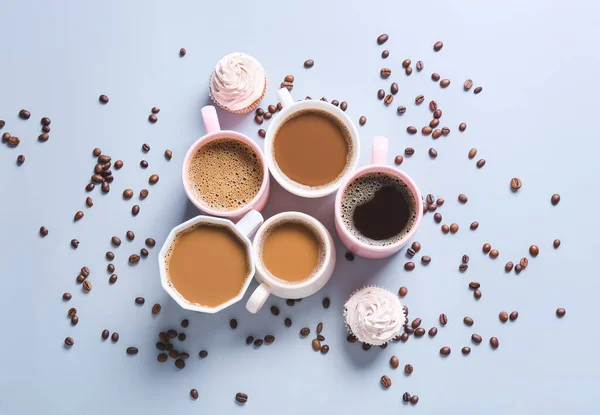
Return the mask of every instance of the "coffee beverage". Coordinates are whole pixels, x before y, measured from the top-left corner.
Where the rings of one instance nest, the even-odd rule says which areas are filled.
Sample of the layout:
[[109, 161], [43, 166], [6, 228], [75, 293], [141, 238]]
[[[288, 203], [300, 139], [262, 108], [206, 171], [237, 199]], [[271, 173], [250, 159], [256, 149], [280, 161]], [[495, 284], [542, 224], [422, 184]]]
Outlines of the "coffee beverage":
[[250, 259], [245, 243], [228, 227], [217, 224], [205, 222], [200, 222], [176, 235], [165, 256], [165, 268], [169, 277], [170, 284], [190, 303], [208, 307], [216, 307], [233, 298], [240, 293], [251, 271]]
[[210, 142], [200, 147], [190, 162], [188, 170], [189, 183], [195, 198], [213, 210], [222, 212], [240, 209], [252, 201], [259, 191], [263, 182], [264, 168], [256, 152], [248, 145], [232, 138], [222, 138]]
[[350, 167], [354, 152], [350, 133], [341, 121], [328, 112], [315, 109], [308, 109], [293, 113], [288, 119], [284, 121], [274, 135], [273, 148], [273, 157], [282, 173], [295, 182], [308, 187], [322, 187], [338, 181]]
[[264, 232], [259, 245], [259, 258], [269, 272], [275, 277], [290, 283], [299, 283], [313, 277], [324, 262], [326, 249], [325, 244], [318, 231], [308, 224], [300, 219], [285, 219], [272, 225]]
[[413, 194], [405, 183], [396, 177], [382, 172], [361, 175], [350, 183], [344, 191], [341, 201], [341, 215], [345, 228], [359, 241], [375, 246], [384, 246], [391, 245], [399, 241], [410, 232], [417, 218], [416, 201]]

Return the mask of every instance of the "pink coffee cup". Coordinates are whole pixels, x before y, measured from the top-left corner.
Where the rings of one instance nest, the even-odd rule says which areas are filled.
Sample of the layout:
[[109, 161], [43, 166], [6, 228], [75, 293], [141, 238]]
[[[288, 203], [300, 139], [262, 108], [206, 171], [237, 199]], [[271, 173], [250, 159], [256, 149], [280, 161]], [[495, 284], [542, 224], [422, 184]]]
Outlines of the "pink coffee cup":
[[[355, 254], [365, 258], [376, 259], [388, 257], [393, 255], [402, 249], [406, 244], [415, 234], [422, 219], [423, 213], [423, 203], [420, 192], [414, 181], [406, 174], [398, 169], [387, 165], [386, 162], [388, 151], [388, 142], [387, 138], [380, 136], [376, 136], [373, 141], [371, 164], [359, 169], [342, 183], [336, 195], [335, 206], [335, 226], [339, 237], [346, 248]], [[348, 185], [358, 178], [368, 173], [384, 173], [397, 178], [407, 185], [408, 189], [412, 192], [416, 205], [415, 207], [416, 219], [409, 232], [400, 240], [391, 245], [381, 246], [371, 245], [359, 240], [348, 230], [344, 224], [341, 213], [341, 205], [342, 197]]]
[[[221, 217], [236, 221], [242, 218], [245, 214], [251, 210], [261, 211], [265, 206], [269, 196], [270, 191], [269, 170], [263, 153], [257, 144], [247, 136], [238, 132], [230, 130], [221, 130], [220, 125], [215, 107], [210, 105], [202, 108], [201, 112], [203, 121], [205, 126], [206, 134], [195, 142], [189, 149], [185, 156], [182, 168], [182, 179], [185, 191], [190, 201], [200, 210], [210, 215]], [[234, 139], [252, 148], [259, 158], [263, 168], [263, 177], [261, 186], [258, 192], [250, 202], [238, 209], [227, 211], [221, 211], [215, 210], [206, 205], [206, 203], [195, 195], [192, 189], [188, 172], [190, 164], [195, 154], [202, 146], [215, 140], [224, 138]]]

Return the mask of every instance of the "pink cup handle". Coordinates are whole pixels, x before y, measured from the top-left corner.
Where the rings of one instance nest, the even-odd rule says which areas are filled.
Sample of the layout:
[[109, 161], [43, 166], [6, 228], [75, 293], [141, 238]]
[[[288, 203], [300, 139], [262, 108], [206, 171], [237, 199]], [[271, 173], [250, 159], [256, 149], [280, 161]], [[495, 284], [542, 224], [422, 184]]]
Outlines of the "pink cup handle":
[[388, 141], [386, 137], [381, 136], [377, 136], [373, 138], [372, 151], [371, 164], [386, 164], [387, 160], [388, 148]]
[[205, 126], [206, 133], [208, 134], [220, 131], [221, 130], [216, 110], [214, 106], [209, 105], [202, 108], [201, 112], [203, 121]]

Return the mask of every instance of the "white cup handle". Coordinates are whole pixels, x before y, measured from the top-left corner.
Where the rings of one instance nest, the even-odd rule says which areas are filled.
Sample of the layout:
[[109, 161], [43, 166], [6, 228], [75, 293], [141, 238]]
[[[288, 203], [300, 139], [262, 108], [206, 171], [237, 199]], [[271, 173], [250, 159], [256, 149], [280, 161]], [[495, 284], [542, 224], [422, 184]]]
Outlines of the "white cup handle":
[[250, 237], [262, 224], [264, 220], [262, 216], [259, 212], [255, 210], [251, 210], [241, 219], [237, 222], [236, 227], [243, 235]]
[[265, 283], [261, 283], [256, 289], [247, 301], [246, 308], [248, 311], [254, 314], [258, 312], [262, 307], [266, 301], [270, 294], [269, 287]]
[[288, 89], [285, 88], [281, 88], [278, 92], [278, 96], [283, 108], [285, 108], [291, 106], [294, 102], [292, 97]]

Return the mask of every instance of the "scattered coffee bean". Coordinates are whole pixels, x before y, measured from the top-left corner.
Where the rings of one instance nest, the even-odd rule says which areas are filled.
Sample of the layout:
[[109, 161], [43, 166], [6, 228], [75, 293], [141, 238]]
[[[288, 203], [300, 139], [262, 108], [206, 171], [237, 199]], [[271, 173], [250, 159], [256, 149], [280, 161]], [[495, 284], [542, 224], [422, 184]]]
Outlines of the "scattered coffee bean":
[[432, 133], [433, 129], [429, 126], [424, 126], [421, 131], [423, 135], [430, 135]]
[[[272, 118], [272, 113], [270, 112], [265, 112], [265, 115], [264, 113], [263, 118], [266, 120], [270, 120], [268, 119]], [[288, 88], [288, 89], [292, 90], [289, 88]]]
[[450, 80], [448, 79], [442, 79], [440, 82], [440, 87], [445, 88], [449, 86], [450, 84]]
[[431, 78], [432, 80], [437, 82], [438, 81], [440, 80], [441, 76], [437, 73], [432, 73]]
[[483, 159], [479, 159], [481, 160], [478, 160], [476, 164], [478, 168], [482, 168], [485, 164], [487, 162]]
[[28, 110], [25, 109], [21, 109], [19, 112], [19, 117], [24, 120], [28, 120], [30, 118], [31, 114]]
[[138, 353], [138, 349], [135, 347], [131, 347], [133, 346], [126, 348], [126, 353], [129, 355], [136, 355]]
[[471, 348], [467, 346], [466, 346], [462, 348], [461, 351], [463, 355], [467, 355], [470, 354], [471, 350]]
[[480, 94], [478, 93], [482, 92], [482, 90], [483, 88], [479, 86], [474, 89], [474, 94]]
[[114, 246], [118, 246], [117, 247], [121, 245], [121, 240], [117, 236], [113, 236], [111, 239], [111, 242]]
[[461, 193], [458, 197], [458, 201], [463, 204], [467, 202], [468, 201], [468, 197], [465, 195]]
[[197, 390], [195, 389], [191, 389], [190, 391], [190, 395], [193, 400], [197, 400], [199, 396], [199, 394]]
[[74, 307], [73, 307], [69, 309], [67, 315], [69, 316], [67, 317], [72, 317], [76, 315], [77, 313], [77, 309]]
[[430, 122], [428, 127], [435, 128], [439, 125], [439, 119], [435, 118], [433, 118]]
[[249, 345], [253, 343], [255, 339], [254, 338], [253, 336], [248, 336], [246, 339], [246, 345]]
[[403, 161], [403, 157], [401, 155], [397, 155], [394, 160], [394, 161], [396, 165], [400, 165]]
[[380, 100], [383, 99], [384, 99], [385, 95], [385, 91], [383, 89], [379, 89], [377, 95]]
[[323, 330], [323, 323], [321, 322], [319, 322], [316, 329], [317, 334], [321, 334], [322, 330]]
[[261, 138], [265, 138], [266, 136], [266, 131], [264, 129], [260, 129], [258, 130], [258, 134]]
[[480, 344], [482, 341], [482, 337], [480, 335], [476, 334], [472, 334], [471, 339], [475, 344]]
[[156, 174], [152, 174], [149, 178], [149, 183], [152, 184], [156, 184], [159, 180], [159, 176]]
[[125, 189], [123, 192], [123, 198], [127, 200], [127, 199], [131, 199], [133, 197], [134, 193], [132, 189]]
[[354, 261], [354, 254], [350, 252], [346, 252], [345, 256], [346, 260], [350, 261], [350, 262]]
[[491, 258], [495, 259], [496, 258], [499, 256], [499, 251], [496, 249], [492, 249], [489, 254]]
[[539, 247], [535, 245], [531, 245], [529, 249], [529, 253], [534, 257], [536, 257], [539, 253]]
[[413, 148], [409, 147], [408, 147], [404, 150], [404, 154], [407, 156], [411, 156], [414, 155], [415, 151]]
[[491, 250], [491, 244], [487, 243], [485, 243], [482, 247], [482, 251], [486, 254], [488, 254]]
[[49, 233], [48, 229], [44, 226], [41, 226], [39, 230], [39, 232], [40, 236], [44, 237], [48, 235]]
[[441, 227], [442, 233], [446, 234], [450, 231], [450, 227], [448, 225], [444, 224]]
[[320, 349], [321, 354], [327, 354], [329, 350], [329, 346], [327, 345], [322, 345]]
[[107, 265], [107, 271], [109, 272], [113, 272], [115, 271], [115, 267], [114, 264], [111, 263]]
[[391, 76], [392, 70], [388, 68], [382, 68], [380, 71], [380, 76], [385, 79]]
[[4, 127], [5, 125], [6, 124], [4, 120], [0, 120], [0, 129]]
[[411, 64], [411, 60], [409, 59], [404, 59], [402, 63], [402, 67], [405, 68], [409, 67]]
[[406, 253], [407, 255], [407, 256], [411, 257], [411, 258], [415, 256], [416, 252], [413, 248], [409, 248]]
[[144, 200], [148, 196], [149, 192], [147, 189], [142, 189], [140, 192], [139, 196], [140, 200]]
[[81, 284], [82, 283], [85, 281], [85, 277], [82, 275], [78, 275], [76, 279], [76, 282]]
[[142, 305], [146, 302], [145, 301], [144, 297], [136, 297], [135, 299], [135, 303], [138, 305]]
[[450, 347], [445, 346], [440, 349], [440, 353], [442, 356], [446, 356], [450, 355], [451, 351]]
[[481, 291], [479, 290], [475, 290], [473, 294], [475, 298], [476, 299], [480, 299], [482, 295]]
[[463, 320], [464, 324], [470, 327], [471, 326], [474, 324], [474, 320], [470, 317], [466, 316]]
[[433, 139], [437, 139], [441, 137], [442, 133], [442, 131], [438, 129], [435, 129], [432, 133], [432, 137]]
[[385, 375], [383, 376], [382, 376], [380, 381], [383, 388], [387, 389], [391, 386], [392, 382], [390, 378], [386, 375]]
[[101, 336], [103, 340], [107, 340], [109, 336], [109, 331], [105, 329], [105, 330], [102, 331]]
[[561, 198], [559, 194], [553, 194], [551, 198], [551, 201], [552, 205], [557, 205], [560, 201]]
[[116, 274], [112, 274], [109, 278], [109, 283], [112, 284], [116, 283], [116, 282], [118, 278], [118, 276]]
[[329, 298], [327, 297], [325, 297], [322, 302], [323, 308], [328, 309], [330, 305], [331, 302]]
[[151, 311], [152, 313], [152, 315], [158, 315], [160, 313], [161, 309], [161, 305], [157, 303], [155, 304], [154, 304]]
[[566, 310], [563, 308], [558, 308], [556, 311], [556, 313], [557, 317], [561, 318], [565, 316], [566, 314]]
[[519, 313], [516, 311], [514, 311], [510, 313], [509, 317], [510, 321], [515, 321], [518, 317]]
[[417, 328], [421, 325], [422, 321], [422, 319], [420, 318], [415, 318], [412, 322], [411, 324], [412, 328], [416, 329]]
[[416, 66], [417, 71], [419, 71], [420, 72], [423, 68], [424, 70], [424, 64], [421, 60], [417, 61]]
[[244, 393], [240, 392], [238, 392], [235, 397], [236, 401], [241, 404], [245, 404], [248, 400], [248, 395]]
[[464, 90], [467, 91], [471, 89], [473, 85], [473, 81], [471, 79], [467, 79], [464, 83]]
[[370, 350], [372, 346], [371, 345], [367, 343], [363, 343], [362, 346], [361, 346], [364, 351], [366, 351]]
[[384, 44], [388, 39], [390, 37], [386, 34], [382, 34], [377, 37], [377, 43], [380, 45]]
[[407, 271], [411, 271], [415, 269], [415, 263], [410, 261], [405, 263], [404, 268]]
[[388, 50], [384, 50], [381, 55], [382, 58], [384, 59], [388, 58], [390, 53], [389, 52]]
[[25, 156], [23, 155], [18, 155], [17, 159], [16, 160], [18, 165], [22, 165], [25, 161]]
[[366, 124], [367, 120], [368, 119], [364, 116], [361, 116], [359, 119], [359, 123], [362, 127], [363, 126]]
[[460, 272], [464, 272], [468, 269], [468, 265], [465, 263], [463, 263], [459, 265], [459, 270]]
[[425, 98], [424, 97], [423, 95], [419, 95], [415, 98], [415, 102], [418, 106], [419, 105], [423, 103]]
[[68, 347], [72, 347], [74, 344], [74, 340], [70, 337], [66, 337], [64, 341], [64, 344]]
[[292, 326], [292, 320], [290, 318], [286, 318], [284, 321], [284, 325], [289, 328], [290, 327]]
[[443, 43], [441, 41], [437, 41], [433, 46], [434, 50], [435, 51], [437, 52], [441, 50], [443, 46]]
[[506, 263], [505, 267], [505, 271], [508, 272], [512, 271], [514, 264], [510, 261]]
[[428, 335], [431, 337], [435, 337], [437, 335], [438, 329], [435, 327], [433, 327], [428, 331]]
[[305, 337], [309, 335], [310, 333], [310, 329], [307, 327], [305, 327], [300, 330], [300, 335], [303, 337]]
[[64, 301], [68, 301], [72, 299], [72, 295], [70, 293], [66, 292], [65, 292], [62, 297]]
[[442, 313], [439, 317], [439, 321], [442, 326], [444, 326], [448, 323], [448, 319], [446, 315]]
[[135, 235], [133, 231], [129, 230], [126, 233], [126, 237], [129, 241], [133, 241], [135, 239]]
[[235, 319], [230, 319], [229, 324], [231, 329], [236, 329], [238, 325], [237, 320]]
[[503, 311], [499, 313], [499, 320], [504, 323], [508, 321], [509, 317], [508, 313], [504, 311]]
[[518, 190], [522, 187], [522, 183], [521, 179], [517, 178], [512, 178], [510, 182], [510, 186], [513, 191], [517, 191]]
[[117, 332], [113, 332], [111, 336], [111, 341], [116, 343], [117, 341], [118, 343], [119, 338], [119, 334]]
[[148, 121], [153, 124], [157, 122], [158, 121], [158, 117], [154, 114], [150, 114], [148, 117]]
[[477, 221], [471, 223], [470, 228], [472, 230], [476, 230], [478, 228], [479, 224], [480, 223], [476, 222]]
[[146, 160], [141, 160], [140, 163], [140, 167], [142, 168], [146, 168], [150, 165], [149, 164]]
[[403, 395], [403, 401], [407, 403], [410, 402], [411, 398], [411, 397], [410, 393], [406, 392]]
[[140, 206], [138, 205], [134, 205], [132, 208], [131, 212], [133, 216], [137, 216], [139, 214], [140, 210]]
[[499, 340], [495, 337], [491, 337], [490, 340], [490, 345], [493, 349], [497, 349], [499, 346]]
[[389, 94], [387, 94], [384, 99], [384, 103], [387, 105], [390, 105], [393, 101], [393, 95]]
[[91, 282], [86, 280], [86, 281], [83, 282], [82, 287], [85, 292], [90, 292], [92, 290], [92, 286]]
[[313, 339], [311, 345], [313, 350], [315, 351], [319, 351], [321, 347], [321, 344], [319, 340], [317, 339]]
[[[199, 353], [199, 357], [203, 359], [207, 357], [208, 356], [208, 352], [205, 350], [201, 350]], [[262, 340], [261, 341], [262, 343]]]
[[518, 274], [523, 270], [523, 267], [519, 264], [518, 263], [515, 267], [515, 273]]
[[[398, 106], [397, 109], [397, 113], [400, 115], [404, 114], [406, 111], [406, 107], [404, 106]], [[416, 130], [415, 128], [415, 132], [416, 134]]]
[[99, 101], [103, 104], [107, 104], [109, 102], [109, 98], [105, 95], [100, 95], [99, 97]]
[[450, 232], [452, 233], [456, 233], [459, 229], [459, 225], [455, 223], [452, 223], [449, 228]]
[[406, 364], [404, 368], [404, 370], [405, 374], [410, 375], [413, 373], [414, 369], [414, 367], [410, 364]]
[[412, 67], [409, 67], [405, 68], [405, 73], [408, 77], [409, 76], [411, 75], [413, 71]]

